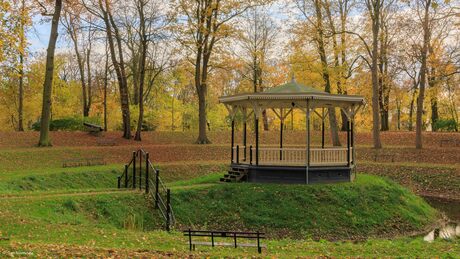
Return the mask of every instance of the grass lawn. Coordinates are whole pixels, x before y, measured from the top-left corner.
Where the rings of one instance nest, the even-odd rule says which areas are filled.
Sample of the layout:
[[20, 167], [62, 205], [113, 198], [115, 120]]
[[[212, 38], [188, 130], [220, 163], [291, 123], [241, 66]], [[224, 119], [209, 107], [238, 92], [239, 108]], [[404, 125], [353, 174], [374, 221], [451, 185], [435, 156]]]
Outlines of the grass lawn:
[[[14, 142], [4, 138], [0, 141], [0, 256], [31, 257], [186, 257], [190, 255], [197, 257], [259, 257], [255, 248], [220, 248], [200, 247], [194, 252], [189, 252], [186, 239], [179, 230], [183, 227], [266, 230], [270, 238], [262, 242], [269, 247], [259, 256], [289, 258], [298, 256], [327, 257], [422, 257], [460, 258], [460, 240], [424, 242], [421, 237], [400, 237], [400, 233], [415, 232], [433, 223], [438, 217], [438, 213], [418, 197], [391, 181], [370, 175], [359, 174], [356, 183], [306, 186], [294, 185], [222, 184], [215, 183], [227, 166], [227, 136], [219, 137], [214, 145], [204, 147], [185, 144], [183, 133], [168, 137], [158, 133], [146, 136], [147, 149], [151, 149], [155, 163], [159, 163], [162, 178], [172, 191], [173, 207], [180, 224], [170, 233], [160, 230], [163, 223], [140, 192], [116, 189], [116, 177], [121, 174], [123, 163], [129, 159], [130, 152], [138, 147], [128, 140], [115, 147], [96, 147], [92, 138], [78, 137], [71, 143], [67, 132], [64, 138], [57, 140], [58, 146], [39, 150], [28, 145], [34, 141], [26, 139], [16, 146]], [[459, 185], [458, 166], [454, 164], [403, 162], [388, 163], [366, 160], [373, 154], [363, 154], [360, 171], [390, 178], [420, 193], [428, 190], [455, 195]], [[98, 155], [105, 157], [109, 165], [89, 167], [62, 168], [62, 160], [89, 157]], [[343, 238], [348, 241], [329, 241]], [[448, 161], [455, 160], [455, 152]], [[157, 140], [161, 145], [152, 144]]]
[[[86, 256], [107, 256], [115, 254], [121, 256], [158, 256], [163, 255], [186, 256], [190, 254], [186, 241], [180, 232], [175, 231], [168, 233], [157, 229], [161, 228], [162, 222], [151, 208], [141, 193], [134, 191], [120, 191], [102, 186], [103, 182], [109, 183], [115, 166], [103, 166], [96, 168], [62, 169], [42, 176], [48, 181], [34, 181], [33, 189], [25, 191], [18, 190], [12, 195], [2, 195], [0, 199], [2, 208], [0, 215], [1, 236], [9, 236], [10, 240], [0, 241], [0, 253], [6, 254], [31, 252], [36, 256], [66, 256], [78, 254]], [[202, 201], [211, 195], [233, 197], [236, 193], [242, 196], [257, 193], [251, 199], [276, 200], [273, 195], [291, 195], [290, 202], [285, 208], [298, 204], [305, 204], [301, 211], [287, 211], [291, 217], [284, 219], [294, 222], [293, 228], [312, 227], [313, 221], [302, 222], [302, 213], [307, 219], [314, 212], [327, 215], [336, 204], [325, 205], [322, 211], [310, 210], [312, 195], [322, 197], [314, 202], [326, 201], [339, 203], [344, 200], [331, 201], [328, 197], [339, 191], [344, 194], [343, 199], [360, 199], [351, 195], [352, 184], [325, 185], [309, 186], [305, 191], [302, 185], [289, 188], [273, 185], [261, 192], [263, 186], [248, 184], [215, 184], [222, 172], [217, 172], [193, 179], [168, 182], [173, 191], [174, 209], [179, 220], [199, 219], [229, 209], [224, 206], [235, 206], [236, 200], [226, 205], [221, 202], [219, 206], [208, 202], [206, 207]], [[460, 243], [456, 241], [437, 241], [431, 244], [425, 243], [419, 238], [397, 238], [392, 240], [372, 238], [362, 242], [332, 242], [321, 239], [315, 241], [306, 235], [301, 238], [291, 239], [273, 237], [263, 242], [269, 247], [262, 253], [263, 257], [320, 256], [379, 256], [383, 254], [390, 256], [407, 256], [418, 255], [422, 257], [438, 256], [455, 258], [459, 251]], [[357, 179], [364, 193], [370, 188], [380, 187], [372, 194], [385, 193], [375, 199], [385, 199], [389, 202], [396, 202], [408, 211], [397, 211], [421, 224], [431, 214], [436, 213], [422, 201], [402, 188], [390, 182], [371, 176], [362, 176]], [[364, 228], [373, 220], [383, 219], [365, 217], [370, 214], [387, 218], [383, 208], [370, 207], [366, 210], [359, 206], [355, 208], [340, 208], [351, 221], [357, 221], [363, 234], [370, 229]], [[198, 251], [190, 253], [199, 256], [257, 256], [255, 249], [245, 248], [215, 248], [199, 247]], [[268, 205], [264, 203], [257, 206], [258, 210], [263, 210], [265, 217], [257, 215], [244, 215], [252, 224], [248, 227], [260, 227], [256, 224], [270, 225], [278, 210], [279, 203]], [[94, 179], [85, 175], [85, 171], [106, 175], [107, 180], [101, 180], [101, 185], [94, 185]], [[67, 180], [71, 174], [76, 189], [52, 189]], [[329, 218], [321, 219], [317, 217], [316, 224], [326, 226]], [[191, 209], [194, 204], [196, 208], [183, 217], [181, 211]], [[340, 233], [340, 226], [330, 226], [329, 229], [336, 228]], [[408, 204], [422, 211], [412, 210]], [[347, 214], [346, 209], [357, 215]], [[249, 209], [241, 206], [241, 211]], [[12, 181], [7, 187], [14, 186]], [[24, 179], [13, 177], [12, 180]], [[233, 220], [230, 216], [225, 220]], [[167, 164], [162, 169], [167, 170]]]

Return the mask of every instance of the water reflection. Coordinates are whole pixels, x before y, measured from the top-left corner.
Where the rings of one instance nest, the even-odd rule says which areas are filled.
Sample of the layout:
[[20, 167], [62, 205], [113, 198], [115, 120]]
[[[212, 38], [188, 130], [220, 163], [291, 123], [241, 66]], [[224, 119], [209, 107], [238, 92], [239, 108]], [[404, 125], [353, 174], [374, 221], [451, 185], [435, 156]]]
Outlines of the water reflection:
[[455, 223], [450, 223], [445, 226], [440, 228], [438, 228], [432, 231], [425, 236], [424, 235], [424, 240], [428, 242], [431, 242], [438, 238], [440, 238], [446, 240], [453, 239], [456, 237], [460, 237], [460, 225], [459, 225]]
[[423, 197], [430, 205], [438, 210], [443, 212], [452, 222], [440, 227], [435, 229], [429, 233], [423, 239], [428, 242], [431, 242], [438, 238], [445, 239], [452, 239], [456, 237], [460, 237], [460, 200], [452, 200], [439, 198], [427, 197]]
[[429, 197], [423, 197], [430, 205], [440, 211], [444, 212], [449, 219], [455, 222], [460, 223], [460, 200], [447, 199], [443, 198]]

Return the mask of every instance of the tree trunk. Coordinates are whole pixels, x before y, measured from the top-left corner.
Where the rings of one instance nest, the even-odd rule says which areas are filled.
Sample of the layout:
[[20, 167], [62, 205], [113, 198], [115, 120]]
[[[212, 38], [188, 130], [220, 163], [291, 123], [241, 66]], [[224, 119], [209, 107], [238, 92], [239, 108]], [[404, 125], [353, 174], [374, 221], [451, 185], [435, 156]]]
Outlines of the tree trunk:
[[92, 44], [90, 36], [88, 39], [88, 48], [86, 51], [86, 67], [88, 78], [88, 82], [87, 87], [88, 85], [88, 91], [85, 112], [87, 117], [88, 116], [91, 109], [91, 105], [93, 101], [93, 93], [91, 69], [91, 55], [92, 47], [91, 49]]
[[87, 78], [87, 97], [86, 106], [84, 111], [85, 115], [85, 117], [88, 117], [89, 116], [92, 103], [92, 83], [91, 64], [90, 60], [91, 54], [91, 39], [89, 39], [89, 46], [87, 50], [86, 57]]
[[423, 44], [421, 52], [421, 57], [420, 80], [420, 85], [419, 96], [417, 101], [416, 124], [416, 139], [415, 144], [417, 149], [422, 149], [423, 145], [422, 146], [423, 112], [423, 106], [425, 91], [426, 80], [427, 68], [427, 60], [429, 43], [430, 39], [429, 16], [429, 9], [431, 5], [431, 0], [427, 0], [425, 3], [425, 9], [423, 21]]
[[264, 131], [268, 131], [269, 130], [268, 119], [267, 112], [265, 109], [262, 111], [263, 125], [263, 129]]
[[[108, 82], [109, 64], [109, 57], [108, 52], [106, 47], [105, 71], [104, 72], [104, 97], [103, 95], [104, 100], [103, 104], [104, 114], [104, 131], [106, 132], [108, 131], [107, 110], [107, 94]], [[106, 44], [107, 46], [107, 41]]]
[[134, 48], [132, 52], [133, 58], [132, 71], [133, 89], [132, 104], [135, 105], [139, 105], [140, 94], [139, 87], [139, 83], [140, 81], [139, 76], [140, 64], [138, 63], [142, 61], [140, 61], [137, 52], [136, 54]]
[[70, 13], [68, 20], [66, 15], [67, 31], [68, 32], [72, 41], [74, 47], [74, 51], [76, 56], [76, 59], [80, 76], [80, 80], [82, 89], [82, 109], [83, 115], [84, 117], [88, 117], [87, 106], [87, 92], [86, 85], [85, 72], [84, 61], [79, 49], [78, 42], [77, 34], [75, 26], [74, 18], [73, 18]]
[[56, 43], [58, 36], [58, 29], [60, 16], [62, 8], [62, 0], [55, 0], [55, 7], [52, 19], [52, 23], [49, 42], [47, 51], [46, 64], [45, 81], [44, 79], [43, 96], [42, 107], [41, 120], [40, 137], [39, 141], [38, 146], [51, 146], [51, 142], [49, 136], [49, 126], [51, 114], [51, 99], [52, 89], [54, 70], [54, 58]]
[[[334, 58], [334, 65], [335, 69], [339, 71], [339, 75], [336, 81], [337, 92], [340, 94], [344, 94], [342, 87], [343, 72], [341, 68], [339, 56], [340, 52], [342, 56], [342, 63], [345, 59], [345, 49], [339, 50], [338, 44], [336, 36], [337, 35], [336, 30], [330, 8], [330, 4], [328, 0], [325, 0], [324, 5], [326, 12], [329, 24], [332, 34], [332, 38]], [[336, 131], [337, 131], [338, 125], [336, 117], [335, 109], [328, 109], [329, 115], [334, 116], [329, 118], [331, 124], [329, 125], [334, 125]], [[341, 110], [342, 124], [340, 129], [347, 132], [348, 119], [345, 113]], [[334, 146], [340, 146], [340, 141], [338, 140], [338, 131], [335, 140], [334, 139], [335, 132], [333, 132], [332, 126], [331, 127], [331, 133], [333, 136], [333, 140]], [[343, 17], [341, 17], [341, 22], [342, 22], [341, 26], [345, 27]], [[346, 39], [341, 39], [343, 44]], [[343, 27], [343, 31], [346, 29]], [[342, 16], [345, 14], [341, 14]]]
[[[131, 139], [131, 132], [130, 117], [128, 93], [126, 76], [125, 71], [121, 41], [116, 25], [112, 18], [109, 4], [108, 0], [105, 0], [105, 9], [102, 4], [102, 0], [99, 0], [99, 5], [104, 17], [103, 18], [106, 26], [106, 30], [112, 62], [116, 73], [119, 86], [120, 98], [122, 115], [123, 127], [123, 137], [127, 139]], [[112, 34], [114, 34], [117, 41], [118, 49], [118, 54], [120, 58], [120, 61], [117, 60], [114, 40]], [[113, 27], [114, 32], [111, 31]]]
[[198, 144], [207, 144], [211, 143], [207, 137], [207, 121], [206, 100], [206, 96], [207, 86], [205, 84], [201, 85], [201, 89], [198, 93], [199, 101], [199, 134], [198, 138], [196, 142]]
[[379, 87], [378, 64], [378, 56], [379, 52], [378, 47], [379, 39], [378, 41], [380, 25], [380, 20], [381, 0], [377, 0], [375, 1], [369, 1], [368, 6], [369, 11], [371, 15], [372, 21], [372, 31], [373, 35], [372, 50], [372, 64], [371, 68], [372, 80], [372, 103], [373, 125], [373, 140], [374, 148], [378, 149], [382, 148], [380, 137], [380, 133], [379, 128], [380, 128], [380, 124], [379, 99]]
[[[340, 47], [341, 60], [340, 75], [343, 82], [338, 89], [338, 93], [347, 95], [347, 88], [346, 86], [347, 78], [344, 74], [344, 70], [349, 68], [346, 59], [347, 42], [346, 41], [346, 28], [348, 13], [349, 11], [348, 0], [340, 1], [339, 7], [340, 19], [341, 23], [340, 42], [341, 46]], [[342, 126], [340, 131], [348, 131], [348, 118], [345, 113], [341, 109]]]
[[[331, 92], [331, 85], [329, 73], [327, 57], [325, 49], [324, 38], [324, 32], [322, 20], [323, 18], [321, 8], [321, 4], [322, 6], [321, 0], [315, 0], [316, 22], [317, 22], [316, 27], [317, 32], [316, 35], [316, 41], [322, 67], [322, 75], [325, 85], [325, 91], [329, 93]], [[333, 146], [341, 146], [340, 141], [338, 133], [338, 128], [336, 118], [336, 114], [335, 109], [328, 109], [331, 134], [331, 137]]]
[[135, 136], [135, 140], [141, 141], [141, 135], [143, 122], [144, 110], [144, 93], [145, 71], [145, 66], [147, 55], [148, 41], [146, 33], [144, 11], [144, 7], [145, 1], [141, 0], [138, 5], [138, 10], [140, 22], [140, 26], [139, 35], [141, 40], [140, 59], [139, 70], [140, 76], [139, 74], [138, 100], [139, 112], [138, 123], [136, 132]]
[[428, 84], [431, 90], [432, 90], [432, 94], [430, 99], [431, 109], [431, 119], [432, 131], [435, 132], [439, 129], [437, 127], [437, 122], [439, 118], [438, 107], [438, 103], [437, 96], [436, 92], [434, 88], [436, 87], [436, 78], [435, 73], [436, 75], [436, 69], [432, 66], [428, 82], [429, 80]]
[[19, 77], [18, 106], [18, 123], [17, 130], [21, 132], [24, 131], [23, 122], [23, 111], [24, 91], [24, 57], [23, 53], [20, 53], [20, 58]]
[[24, 21], [26, 14], [25, 4], [25, 0], [21, 0], [21, 8], [20, 32], [19, 41], [20, 39], [19, 62], [20, 62], [19, 67], [19, 78], [18, 101], [18, 120], [17, 131], [24, 131], [23, 120], [23, 112], [24, 90], [24, 60], [26, 44], [25, 28]]
[[381, 120], [380, 131], [389, 131], [389, 96], [388, 73], [388, 30], [386, 22], [383, 18], [380, 22], [380, 43], [379, 68], [379, 101]]

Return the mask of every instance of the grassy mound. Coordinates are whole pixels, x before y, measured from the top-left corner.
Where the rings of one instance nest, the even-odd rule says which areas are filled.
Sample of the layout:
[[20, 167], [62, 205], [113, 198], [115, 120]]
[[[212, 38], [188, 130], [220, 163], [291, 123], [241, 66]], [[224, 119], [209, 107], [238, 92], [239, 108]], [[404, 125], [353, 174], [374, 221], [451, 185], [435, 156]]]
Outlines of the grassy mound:
[[[115, 165], [109, 165], [86, 167], [64, 168], [57, 168], [37, 170], [29, 170], [0, 174], [0, 193], [6, 193], [28, 191], [44, 191], [90, 189], [96, 189], [117, 188], [117, 177], [122, 174], [123, 165]], [[223, 172], [218, 175], [222, 175], [228, 165], [217, 162], [189, 162], [185, 163], [164, 163], [158, 166], [161, 170], [161, 178], [168, 183], [179, 180], [186, 181], [191, 181], [198, 177], [216, 172]]]
[[[97, 227], [107, 229], [124, 229], [145, 231], [154, 230], [160, 228], [163, 223], [159, 218], [148, 202], [141, 193], [123, 192], [113, 192], [111, 193], [100, 193], [84, 195], [74, 195], [70, 194], [51, 196], [45, 199], [35, 196], [24, 197], [23, 199], [10, 199], [2, 200], [2, 206], [3, 210], [19, 215], [32, 225], [34, 223], [57, 227], [60, 226], [78, 226]], [[23, 231], [24, 226], [15, 228], [14, 224], [7, 224], [3, 222], [4, 230], [13, 227], [13, 230], [9, 232], [15, 235]], [[14, 217], [10, 220], [15, 220]]]
[[117, 177], [122, 173], [113, 166], [99, 166], [97, 167], [86, 167], [58, 169], [51, 169], [44, 172], [33, 172], [26, 174], [16, 174], [9, 177], [3, 177], [2, 181], [0, 181], [0, 193], [27, 191], [69, 190], [86, 189], [113, 188], [117, 188]]
[[437, 211], [428, 205], [425, 201], [399, 185], [386, 179], [368, 175], [359, 175], [356, 181], [352, 183], [321, 185], [310, 185], [242, 184], [221, 184], [211, 186], [173, 190], [173, 205], [178, 221], [182, 223], [184, 228], [190, 226], [210, 229], [247, 230], [262, 230], [275, 237], [280, 236], [298, 238], [329, 239], [333, 240], [346, 239], [359, 239], [377, 236], [393, 236], [419, 230], [434, 222], [438, 216]]

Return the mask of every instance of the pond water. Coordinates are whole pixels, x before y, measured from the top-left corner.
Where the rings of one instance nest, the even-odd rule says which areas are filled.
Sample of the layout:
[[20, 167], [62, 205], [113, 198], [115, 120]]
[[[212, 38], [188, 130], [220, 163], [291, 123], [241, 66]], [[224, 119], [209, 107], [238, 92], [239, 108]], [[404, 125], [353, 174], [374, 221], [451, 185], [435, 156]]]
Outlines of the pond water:
[[459, 238], [460, 236], [460, 200], [455, 200], [439, 198], [427, 197], [423, 198], [433, 207], [440, 211], [444, 212], [447, 217], [449, 218], [450, 222], [444, 226], [440, 226], [427, 234], [424, 238], [425, 241], [430, 242], [438, 238], [446, 239]]
[[460, 200], [456, 200], [440, 198], [430, 197], [423, 197], [430, 205], [440, 211], [444, 212], [449, 219], [460, 224]]

